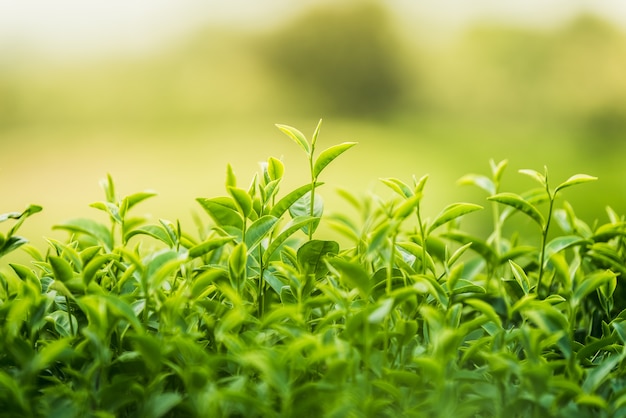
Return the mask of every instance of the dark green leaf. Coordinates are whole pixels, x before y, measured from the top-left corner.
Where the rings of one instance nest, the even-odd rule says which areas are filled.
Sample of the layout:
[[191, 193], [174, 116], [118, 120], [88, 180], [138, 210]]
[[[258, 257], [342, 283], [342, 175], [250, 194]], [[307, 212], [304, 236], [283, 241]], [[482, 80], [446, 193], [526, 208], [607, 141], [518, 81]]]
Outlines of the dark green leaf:
[[298, 263], [303, 273], [308, 274], [313, 274], [317, 278], [324, 276], [328, 270], [324, 260], [327, 256], [334, 256], [338, 254], [339, 250], [339, 245], [337, 242], [333, 241], [311, 240], [302, 245], [297, 252], [297, 257]]

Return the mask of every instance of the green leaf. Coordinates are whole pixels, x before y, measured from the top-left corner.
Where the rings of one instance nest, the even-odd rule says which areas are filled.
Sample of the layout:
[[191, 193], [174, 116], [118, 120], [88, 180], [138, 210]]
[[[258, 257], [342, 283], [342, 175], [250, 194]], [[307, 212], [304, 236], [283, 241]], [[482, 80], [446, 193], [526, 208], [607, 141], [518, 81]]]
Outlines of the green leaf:
[[545, 187], [546, 185], [546, 176], [534, 170], [530, 169], [521, 169], [517, 172], [524, 174], [532, 178], [538, 182], [541, 186]]
[[108, 202], [97, 202], [90, 205], [90, 207], [96, 208], [109, 214], [112, 219], [118, 224], [122, 224], [123, 222], [122, 216], [120, 212], [120, 209], [117, 204], [112, 203]]
[[503, 160], [496, 164], [492, 158], [489, 163], [492, 171], [492, 176], [496, 183], [499, 183], [502, 177], [504, 171], [508, 164], [508, 160]]
[[520, 266], [511, 260], [509, 260], [509, 264], [514, 275], [515, 279], [525, 295], [528, 295], [531, 286], [530, 281], [525, 272]]
[[291, 205], [289, 209], [290, 215], [294, 218], [301, 216], [307, 216], [311, 215], [318, 219], [317, 220], [303, 227], [303, 232], [308, 235], [310, 227], [314, 232], [319, 224], [319, 220], [323, 214], [324, 204], [322, 196], [316, 193], [314, 198], [315, 200], [313, 207], [313, 214], [310, 213], [311, 207], [311, 193], [307, 192], [299, 199]]
[[597, 177], [590, 176], [585, 174], [577, 174], [572, 176], [564, 182], [558, 185], [555, 190], [555, 193], [567, 187], [588, 182], [597, 180]]
[[188, 254], [190, 258], [200, 257], [216, 249], [221, 247], [235, 239], [232, 237], [220, 237], [218, 238], [211, 238], [205, 241], [190, 248]]
[[443, 237], [454, 241], [464, 245], [471, 244], [470, 249], [474, 251], [482, 257], [488, 262], [494, 264], [497, 262], [498, 257], [493, 248], [482, 239], [472, 236], [462, 231], [454, 230], [456, 231], [448, 231], [440, 235]]
[[584, 277], [581, 281], [576, 284], [573, 297], [573, 304], [576, 305], [590, 293], [606, 284], [616, 280], [616, 273], [607, 269], [606, 271], [598, 271]]
[[227, 189], [231, 187], [236, 187], [237, 185], [237, 180], [234, 172], [232, 167], [230, 163], [228, 163], [226, 169], [226, 178], [225, 182], [226, 188]]
[[273, 181], [278, 180], [282, 178], [284, 173], [284, 164], [279, 160], [273, 157], [269, 157], [267, 167], [267, 171], [269, 178]]
[[493, 307], [493, 306], [479, 299], [472, 298], [465, 300], [465, 303], [483, 314], [493, 322], [500, 328], [502, 327], [502, 323], [500, 318]]
[[18, 236], [11, 236], [3, 242], [2, 246], [0, 246], [0, 257], [1, 257], [15, 250], [28, 242], [28, 240], [22, 237]]
[[127, 242], [135, 235], [145, 235], [150, 236], [164, 243], [171, 248], [175, 245], [170, 236], [163, 226], [157, 225], [146, 225], [129, 231], [124, 237], [124, 241]]
[[250, 226], [246, 232], [245, 242], [250, 254], [273, 229], [278, 222], [278, 218], [270, 215], [265, 215], [258, 219]]
[[223, 227], [227, 226], [231, 226], [239, 230], [241, 230], [243, 226], [243, 220], [237, 205], [231, 197], [217, 197], [215, 198], [197, 198], [196, 200], [219, 226]]
[[385, 298], [378, 301], [374, 309], [368, 316], [368, 322], [372, 324], [379, 324], [383, 322], [383, 321], [389, 314], [393, 308], [394, 304], [394, 300], [391, 298]]
[[419, 205], [422, 197], [421, 193], [419, 193], [414, 195], [403, 201], [398, 207], [394, 209], [393, 218], [399, 221], [401, 221], [405, 219], [412, 214]]
[[125, 197], [122, 202], [121, 207], [126, 207], [128, 211], [130, 209], [139, 203], [149, 198], [157, 195], [157, 193], [153, 191], [147, 190], [147, 191], [135, 193]]
[[457, 183], [461, 185], [473, 185], [485, 191], [490, 195], [496, 194], [496, 187], [493, 181], [487, 177], [483, 175], [473, 174], [468, 174], [458, 179]]
[[113, 238], [110, 231], [106, 226], [91, 219], [78, 218], [64, 222], [62, 224], [53, 226], [53, 229], [61, 229], [76, 233], [84, 234], [93, 238], [102, 245], [109, 251], [111, 251], [113, 247]]
[[412, 286], [421, 293], [430, 293], [444, 309], [447, 309], [449, 302], [449, 298], [446, 292], [439, 282], [436, 279], [429, 275], [420, 275], [411, 276], [416, 283]]
[[506, 193], [500, 193], [493, 196], [488, 197], [488, 200], [496, 201], [496, 202], [513, 207], [515, 209], [527, 215], [532, 219], [543, 229], [545, 222], [543, 217], [541, 214], [534, 206], [517, 194], [505, 192]]
[[482, 206], [474, 204], [468, 203], [454, 203], [449, 205], [440, 213], [437, 216], [433, 222], [429, 227], [427, 233], [429, 234], [438, 227], [455, 219], [466, 214], [479, 210], [483, 209]]
[[314, 148], [316, 144], [321, 128], [322, 123], [322, 119], [320, 119], [316, 127], [312, 137], [311, 144], [312, 148]]
[[101, 269], [104, 264], [115, 259], [115, 257], [111, 254], [105, 254], [103, 255], [98, 255], [92, 258], [84, 267], [81, 273], [82, 274], [83, 282], [87, 287], [97, 273]]
[[311, 240], [302, 245], [297, 252], [297, 260], [302, 272], [306, 274], [313, 274], [316, 279], [323, 277], [328, 272], [328, 268], [324, 261], [326, 257], [338, 255], [339, 251], [339, 245], [337, 242], [333, 241]]
[[241, 290], [241, 286], [245, 280], [246, 275], [247, 261], [247, 249], [245, 243], [238, 243], [233, 249], [229, 257], [228, 263], [229, 269], [229, 275], [234, 288]]
[[307, 155], [311, 153], [309, 144], [304, 134], [295, 128], [287, 125], [279, 124], [274, 125], [282, 132], [292, 139], [295, 142], [304, 150]]
[[551, 256], [573, 246], [579, 245], [588, 241], [578, 236], [570, 235], [566, 235], [564, 236], [560, 236], [553, 239], [547, 244], [545, 249], [546, 255], [546, 259], [544, 264], [547, 265]]
[[590, 394], [594, 392], [605, 382], [612, 380], [611, 373], [616, 366], [622, 361], [624, 355], [613, 355], [604, 359], [600, 365], [588, 369], [586, 377], [582, 384], [582, 388], [585, 392]]
[[62, 282], [67, 282], [73, 278], [74, 274], [73, 270], [70, 264], [64, 259], [60, 257], [50, 255], [48, 259], [54, 275], [55, 279]]
[[[273, 217], [279, 218], [298, 200], [307, 193], [311, 192], [311, 184], [307, 184], [297, 188], [289, 193], [277, 202], [273, 207], [270, 213]], [[324, 183], [317, 182], [315, 185], [316, 188], [324, 184]]]
[[380, 181], [390, 188], [402, 197], [407, 198], [411, 197], [414, 195], [413, 191], [407, 184], [396, 178], [381, 178]]
[[335, 271], [340, 281], [344, 282], [349, 288], [356, 288], [364, 299], [368, 299], [371, 289], [371, 285], [370, 276], [359, 263], [347, 261], [340, 258], [333, 258], [326, 261], [330, 267]]
[[317, 179], [318, 177], [324, 169], [329, 164], [340, 155], [352, 147], [357, 144], [354, 142], [345, 142], [340, 144], [332, 146], [321, 152], [315, 162], [313, 170], [313, 178]]
[[252, 199], [246, 190], [235, 187], [228, 187], [228, 191], [231, 195], [240, 213], [244, 219], [248, 218], [252, 212], [253, 206]]
[[268, 247], [263, 255], [263, 263], [266, 264], [275, 251], [292, 235], [305, 226], [314, 222], [319, 219], [315, 217], [305, 216], [297, 217], [291, 220], [279, 234], [279, 235], [272, 240]]

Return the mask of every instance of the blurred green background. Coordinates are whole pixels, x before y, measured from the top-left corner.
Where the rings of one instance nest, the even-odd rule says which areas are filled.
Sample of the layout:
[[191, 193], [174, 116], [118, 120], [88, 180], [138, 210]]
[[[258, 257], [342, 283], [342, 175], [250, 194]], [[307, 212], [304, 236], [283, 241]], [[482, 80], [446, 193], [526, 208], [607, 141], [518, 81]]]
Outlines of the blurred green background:
[[[548, 169], [554, 186], [576, 172], [596, 175], [600, 181], [562, 193], [585, 221], [605, 220], [605, 205], [626, 214], [626, 35], [617, 10], [607, 9], [603, 15], [577, 2], [535, 2], [525, 19], [507, 19], [522, 2], [515, 0], [490, 13], [488, 0], [476, 14], [458, 1], [414, 3], [405, 1], [282, 2], [269, 0], [264, 7], [250, 1], [235, 1], [227, 11], [219, 2], [182, 2], [185, 13], [172, 12], [149, 19], [166, 2], [94, 2], [107, 10], [89, 10], [87, 5], [65, 0], [53, 6], [29, 0], [31, 9], [10, 0], [2, 6], [3, 23], [13, 21], [15, 31], [0, 30], [0, 213], [23, 210], [30, 202], [44, 206], [44, 211], [28, 221], [21, 232], [42, 247], [43, 237], [64, 237], [50, 227], [69, 218], [88, 216], [106, 219], [88, 204], [104, 198], [97, 182], [110, 172], [123, 195], [151, 188], [160, 194], [135, 210], [152, 214], [153, 218], [180, 219], [184, 228], [193, 229], [192, 212], [202, 213], [194, 198], [223, 195], [225, 166], [230, 161], [241, 184], [248, 184], [259, 163], [271, 156], [284, 158], [287, 179], [283, 190], [307, 182], [306, 161], [300, 150], [274, 127], [274, 123], [290, 124], [310, 135], [321, 117], [324, 121], [318, 147], [354, 140], [360, 144], [337, 160], [323, 175], [327, 211], [344, 210], [333, 188], [344, 187], [363, 195], [371, 191], [389, 196], [379, 177], [395, 177], [408, 181], [415, 175], [430, 174], [425, 203], [432, 216], [453, 200], [485, 203], [481, 191], [455, 185], [456, 180], [468, 172], [489, 174], [489, 158], [510, 160], [503, 187], [518, 192], [534, 186], [531, 180], [515, 172], [521, 168]], [[60, 34], [65, 27], [69, 32], [46, 43], [46, 31]], [[123, 22], [106, 16], [127, 17]]]

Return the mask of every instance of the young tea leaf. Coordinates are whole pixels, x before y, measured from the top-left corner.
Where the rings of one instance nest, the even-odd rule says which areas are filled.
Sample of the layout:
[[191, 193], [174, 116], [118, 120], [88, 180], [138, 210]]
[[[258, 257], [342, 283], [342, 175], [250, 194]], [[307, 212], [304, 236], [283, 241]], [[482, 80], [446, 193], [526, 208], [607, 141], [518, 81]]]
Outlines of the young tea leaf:
[[[311, 185], [307, 184], [299, 187], [289, 193], [276, 203], [272, 209], [270, 214], [275, 217], [279, 218], [298, 200], [307, 193], [310, 193]], [[318, 187], [324, 184], [319, 182], [313, 186]]]
[[511, 207], [527, 215], [532, 219], [543, 229], [545, 222], [543, 217], [539, 211], [531, 204], [519, 195], [508, 192], [504, 192], [488, 197], [488, 199]]
[[304, 150], [307, 155], [310, 155], [311, 152], [309, 144], [304, 134], [295, 128], [287, 125], [279, 124], [274, 125], [282, 132], [289, 137], [294, 141]]
[[329, 147], [329, 148], [321, 152], [315, 162], [313, 170], [313, 178], [317, 179], [320, 174], [328, 164], [329, 164], [340, 155], [352, 147], [357, 144], [354, 142], [346, 142], [344, 143]]
[[445, 224], [459, 217], [472, 212], [483, 209], [483, 207], [479, 205], [468, 203], [454, 203], [444, 208], [442, 212], [438, 214], [434, 221], [429, 227], [427, 233], [430, 234], [434, 230], [440, 226]]
[[588, 182], [597, 180], [597, 177], [590, 176], [585, 174], [577, 174], [572, 176], [564, 182], [558, 185], [555, 190], [555, 193], [567, 187]]

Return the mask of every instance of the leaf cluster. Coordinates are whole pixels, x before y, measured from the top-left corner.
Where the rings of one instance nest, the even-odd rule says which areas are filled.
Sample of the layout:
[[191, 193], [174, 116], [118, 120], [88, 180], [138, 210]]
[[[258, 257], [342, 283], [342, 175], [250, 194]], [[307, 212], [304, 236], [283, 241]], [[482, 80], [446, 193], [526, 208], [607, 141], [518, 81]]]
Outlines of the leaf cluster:
[[[0, 275], [0, 408], [5, 416], [124, 417], [286, 416], [459, 417], [626, 417], [626, 287], [621, 279], [626, 272], [625, 219], [607, 208], [608, 222], [587, 224], [561, 196], [564, 189], [595, 179], [578, 174], [551, 188], [546, 174], [524, 169], [541, 187], [519, 194], [499, 191], [507, 162], [491, 163], [491, 175], [471, 174], [460, 179], [488, 193], [482, 204], [454, 202], [433, 216], [422, 210], [428, 175], [407, 183], [397, 178], [380, 179], [393, 196], [363, 198], [345, 190], [339, 192], [360, 216], [323, 215], [319, 177], [325, 167], [355, 143], [336, 144], [314, 157], [319, 125], [310, 141], [294, 127], [277, 126], [303, 149], [311, 169], [310, 181], [287, 192], [280, 191], [286, 167], [271, 156], [244, 188], [230, 165], [226, 168], [225, 196], [196, 199], [206, 215], [193, 235], [178, 223], [162, 219], [155, 225], [129, 215], [137, 204], [155, 195], [150, 190], [119, 198], [110, 175], [102, 184], [106, 199], [91, 206], [108, 214], [108, 224], [83, 217], [55, 226], [70, 233], [67, 241], [50, 240], [45, 254], [26, 245], [33, 262], [28, 265], [11, 263]], [[493, 230], [487, 237], [475, 236], [460, 226], [481, 209], [493, 212]], [[504, 235], [505, 226], [519, 214], [537, 223], [536, 240], [524, 241], [518, 234]], [[0, 221], [18, 220], [1, 244], [9, 250], [18, 247], [14, 233], [23, 219], [41, 209], [32, 205], [26, 212], [0, 215]], [[346, 244], [314, 237], [322, 220], [344, 237]]]

